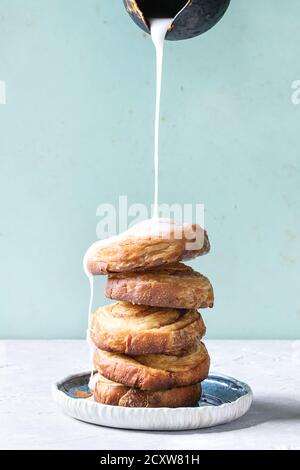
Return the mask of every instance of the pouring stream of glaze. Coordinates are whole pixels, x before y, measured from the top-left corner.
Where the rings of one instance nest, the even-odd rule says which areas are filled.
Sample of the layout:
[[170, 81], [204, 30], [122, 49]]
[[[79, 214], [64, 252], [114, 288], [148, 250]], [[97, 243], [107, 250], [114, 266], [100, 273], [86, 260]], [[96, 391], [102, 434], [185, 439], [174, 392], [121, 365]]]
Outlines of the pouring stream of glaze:
[[156, 50], [156, 100], [155, 121], [154, 154], [154, 200], [153, 217], [158, 218], [158, 183], [159, 161], [159, 138], [160, 116], [161, 92], [162, 78], [164, 45], [165, 37], [172, 22], [172, 18], [159, 18], [157, 19], [150, 19], [151, 37]]

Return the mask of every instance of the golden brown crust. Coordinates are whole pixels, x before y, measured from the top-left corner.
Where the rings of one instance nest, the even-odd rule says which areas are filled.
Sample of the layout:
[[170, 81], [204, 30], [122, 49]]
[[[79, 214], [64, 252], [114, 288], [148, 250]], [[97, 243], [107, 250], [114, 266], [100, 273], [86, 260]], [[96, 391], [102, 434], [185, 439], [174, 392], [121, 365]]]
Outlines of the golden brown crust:
[[195, 404], [200, 400], [201, 394], [201, 384], [194, 384], [189, 386], [157, 391], [145, 391], [131, 388], [109, 380], [99, 374], [95, 387], [93, 395], [95, 401], [100, 403], [118, 406], [131, 407], [151, 407], [149, 408], [166, 407], [174, 408], [176, 407], [191, 406]]
[[105, 288], [105, 296], [112, 299], [131, 302], [134, 304], [155, 306], [177, 308], [192, 309], [213, 307], [214, 299], [214, 295], [212, 286], [209, 280], [204, 276], [182, 263], [175, 263], [169, 265], [153, 268], [144, 272], [135, 272], [111, 274], [108, 277]]
[[161, 308], [135, 305], [125, 302], [118, 302], [118, 303], [107, 305], [98, 309], [92, 316], [91, 323], [91, 337], [98, 348], [111, 352], [115, 352], [132, 355], [151, 354], [161, 354], [180, 355], [190, 350], [197, 345], [200, 339], [204, 336], [206, 328], [201, 315], [195, 310], [185, 310]]
[[189, 224], [179, 225], [169, 220], [160, 219], [155, 223], [148, 223], [146, 228], [141, 224], [118, 236], [107, 240], [94, 243], [87, 252], [85, 261], [87, 270], [94, 275], [104, 274], [118, 272], [123, 272], [143, 270], [183, 260], [191, 259], [209, 252], [210, 246], [207, 234], [201, 227], [195, 224]]
[[100, 374], [109, 379], [127, 386], [144, 390], [162, 390], [194, 384], [207, 378], [209, 369], [210, 361], [208, 353], [203, 343], [199, 342], [198, 348], [184, 356], [151, 355], [145, 355], [132, 357], [121, 354], [111, 353], [97, 349], [94, 356], [94, 363], [96, 368]]

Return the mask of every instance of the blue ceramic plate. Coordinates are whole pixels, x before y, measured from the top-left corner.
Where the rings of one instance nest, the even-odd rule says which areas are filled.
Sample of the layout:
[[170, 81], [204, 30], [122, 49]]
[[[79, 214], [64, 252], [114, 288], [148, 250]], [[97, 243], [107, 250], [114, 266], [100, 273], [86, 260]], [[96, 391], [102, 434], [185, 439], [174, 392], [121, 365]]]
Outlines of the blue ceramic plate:
[[67, 377], [53, 385], [53, 395], [55, 400], [62, 408], [64, 412], [78, 419], [95, 424], [119, 428], [157, 430], [176, 430], [202, 428], [230, 422], [244, 415], [250, 407], [252, 402], [252, 391], [248, 385], [233, 378], [218, 374], [211, 374], [202, 384], [202, 397], [198, 404], [193, 407], [177, 408], [127, 408], [101, 404], [94, 402], [88, 387], [89, 373], [82, 373]]

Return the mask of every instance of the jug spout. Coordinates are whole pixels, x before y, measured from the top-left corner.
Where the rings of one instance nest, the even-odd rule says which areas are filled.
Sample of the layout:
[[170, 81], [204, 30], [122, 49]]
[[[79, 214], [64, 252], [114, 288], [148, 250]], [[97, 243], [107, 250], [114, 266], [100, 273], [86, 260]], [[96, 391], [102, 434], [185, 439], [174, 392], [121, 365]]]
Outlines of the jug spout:
[[192, 38], [204, 33], [210, 29], [218, 23], [225, 13], [230, 3], [230, 0], [122, 0], [128, 13], [136, 24], [147, 33], [150, 33], [149, 19], [154, 18], [174, 18], [166, 37], [167, 40], [180, 40]]

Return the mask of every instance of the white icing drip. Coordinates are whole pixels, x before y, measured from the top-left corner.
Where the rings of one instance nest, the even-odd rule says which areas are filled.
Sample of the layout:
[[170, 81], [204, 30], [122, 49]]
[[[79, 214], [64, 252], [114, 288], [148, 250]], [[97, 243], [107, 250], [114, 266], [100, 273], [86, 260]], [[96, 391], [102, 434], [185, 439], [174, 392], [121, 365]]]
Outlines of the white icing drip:
[[154, 172], [155, 176], [154, 199], [153, 218], [158, 218], [158, 182], [159, 160], [159, 132], [160, 114], [161, 92], [163, 62], [164, 41], [167, 32], [172, 22], [172, 18], [167, 19], [163, 18], [157, 19], [150, 19], [151, 37], [156, 50], [156, 100], [155, 123], [154, 152]]
[[83, 268], [89, 280], [90, 291], [90, 295], [88, 313], [88, 328], [86, 332], [86, 338], [89, 348], [89, 361], [91, 373], [91, 379], [93, 376], [94, 366], [93, 361], [93, 357], [96, 350], [96, 347], [93, 342], [90, 335], [91, 320], [94, 296], [94, 276], [90, 273], [89, 272], [87, 268], [87, 256], [88, 252], [87, 252], [84, 257], [83, 262]]
[[89, 389], [93, 392], [94, 392], [97, 381], [98, 383], [99, 377], [100, 377], [98, 373], [95, 374], [90, 377], [90, 379], [88, 385]]

